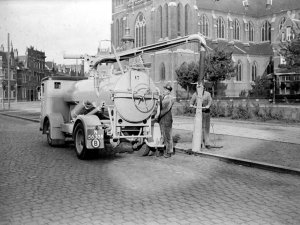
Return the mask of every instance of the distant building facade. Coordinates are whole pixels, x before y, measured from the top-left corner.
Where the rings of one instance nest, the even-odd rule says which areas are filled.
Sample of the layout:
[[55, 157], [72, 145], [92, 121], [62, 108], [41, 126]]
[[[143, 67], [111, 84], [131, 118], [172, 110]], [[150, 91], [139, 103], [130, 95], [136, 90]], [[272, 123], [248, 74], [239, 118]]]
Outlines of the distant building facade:
[[18, 101], [35, 101], [40, 99], [40, 85], [41, 81], [45, 76], [45, 52], [34, 49], [31, 45], [26, 51], [25, 56], [18, 56], [18, 90], [17, 88], [18, 95]]
[[[8, 52], [6, 51], [5, 50], [3, 45], [1, 45], [0, 48], [0, 101], [7, 101], [8, 97], [8, 81], [9, 77], [8, 74]], [[14, 101], [16, 97], [16, 87], [17, 81], [16, 83], [17, 73], [16, 64], [17, 60], [18, 52], [12, 48], [9, 52], [10, 55], [10, 94], [9, 98]]]
[[83, 77], [85, 76], [84, 71], [84, 64], [82, 63], [80, 64], [70, 65], [58, 64], [56, 67], [56, 75], [67, 76], [76, 76]]
[[[234, 97], [238, 96], [244, 91], [251, 89], [251, 83], [259, 76], [270, 73], [277, 69], [284, 61], [280, 53], [280, 45], [293, 38], [295, 30], [299, 30], [300, 12], [300, 0], [294, 0], [223, 0], [219, 1], [207, 0], [167, 0], [163, 1], [155, 0], [112, 0], [112, 15], [111, 38], [118, 51], [122, 51], [124, 46], [121, 40], [125, 33], [126, 25], [130, 28], [131, 35], [135, 39], [133, 48], [199, 32], [206, 37], [209, 52], [217, 47], [233, 52], [233, 60], [237, 67], [237, 76], [223, 82], [227, 87], [225, 95]], [[151, 64], [151, 78], [160, 86], [169, 81], [178, 92], [181, 88], [177, 85], [175, 69], [179, 67], [183, 62], [189, 62], [199, 60], [196, 44], [186, 44], [179, 47], [143, 56], [143, 62]]]

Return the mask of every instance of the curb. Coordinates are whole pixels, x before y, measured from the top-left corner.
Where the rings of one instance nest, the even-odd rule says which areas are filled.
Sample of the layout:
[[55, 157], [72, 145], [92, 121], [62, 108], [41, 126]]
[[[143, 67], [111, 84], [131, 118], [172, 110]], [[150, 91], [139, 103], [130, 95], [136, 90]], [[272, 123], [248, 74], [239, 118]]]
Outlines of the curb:
[[[238, 158], [232, 157], [216, 154], [205, 152], [201, 152], [197, 153], [190, 153], [196, 156], [202, 156], [210, 158], [216, 159], [230, 163], [234, 163], [240, 165], [262, 169], [275, 172], [285, 173], [297, 175], [300, 175], [300, 169], [282, 166], [277, 165], [273, 164], [265, 163], [257, 161], [249, 160]], [[175, 147], [175, 150], [184, 153], [190, 152], [186, 149]]]
[[21, 119], [37, 123], [41, 122], [39, 121], [41, 120], [27, 118], [25, 117], [14, 115], [12, 115], [4, 113], [0, 113], [0, 115], [8, 116], [9, 117]]

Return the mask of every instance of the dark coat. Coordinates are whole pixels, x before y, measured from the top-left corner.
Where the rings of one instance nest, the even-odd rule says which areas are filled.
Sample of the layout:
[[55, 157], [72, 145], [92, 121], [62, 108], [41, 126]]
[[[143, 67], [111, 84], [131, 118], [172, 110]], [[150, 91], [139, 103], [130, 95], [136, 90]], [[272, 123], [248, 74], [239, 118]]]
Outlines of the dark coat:
[[159, 118], [159, 122], [161, 125], [168, 126], [172, 126], [173, 121], [172, 116], [172, 110], [171, 110], [174, 103], [173, 99], [171, 95], [166, 95], [161, 101], [161, 110]]

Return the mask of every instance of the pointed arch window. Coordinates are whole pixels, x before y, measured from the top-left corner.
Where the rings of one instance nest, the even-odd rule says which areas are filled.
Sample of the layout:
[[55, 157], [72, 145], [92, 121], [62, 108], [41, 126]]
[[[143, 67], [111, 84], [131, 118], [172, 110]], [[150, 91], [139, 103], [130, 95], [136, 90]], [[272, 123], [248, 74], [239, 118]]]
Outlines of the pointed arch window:
[[265, 21], [262, 26], [261, 31], [261, 40], [264, 41], [271, 41], [271, 24], [267, 21]]
[[225, 36], [225, 23], [223, 18], [221, 17], [220, 16], [217, 20], [217, 38], [223, 38], [224, 40]]
[[236, 18], [233, 23], [233, 39], [236, 40], [240, 40], [240, 25], [238, 20]]
[[279, 32], [284, 26], [286, 21], [286, 17], [284, 17], [280, 20], [279, 27]]
[[185, 35], [188, 35], [189, 33], [189, 16], [190, 8], [188, 4], [186, 5], [185, 6]]
[[250, 42], [253, 42], [254, 40], [254, 26], [252, 22], [250, 20], [248, 23], [248, 37]]
[[209, 23], [208, 19], [206, 15], [202, 15], [200, 18], [199, 25], [199, 30], [200, 28], [199, 32], [205, 36], [208, 37], [209, 33], [208, 34]]
[[252, 65], [251, 74], [251, 81], [255, 81], [257, 77], [257, 65], [255, 61]]
[[120, 26], [119, 28], [119, 19], [117, 19], [116, 24], [116, 46], [119, 46], [120, 35], [119, 30]]
[[135, 24], [135, 47], [140, 47], [146, 45], [146, 21], [144, 16], [141, 12], [137, 17]]
[[180, 36], [181, 36], [181, 13], [182, 5], [179, 3], [177, 6], [177, 35]]
[[163, 38], [163, 25], [162, 10], [162, 6], [159, 6], [158, 11], [159, 26], [159, 37], [162, 38]]
[[123, 36], [124, 36], [125, 25], [124, 18], [121, 18], [120, 21], [120, 37], [119, 35], [120, 40], [120, 44], [121, 46]]
[[239, 61], [238, 60], [237, 69], [236, 81], [242, 81], [242, 63], [243, 62]]
[[160, 81], [165, 81], [166, 80], [165, 73], [165, 65], [163, 62], [160, 66]]
[[169, 21], [169, 17], [168, 4], [165, 4], [164, 9], [165, 7], [165, 29], [166, 33], [165, 31], [165, 36], [168, 37], [169, 35], [169, 26], [168, 28]]

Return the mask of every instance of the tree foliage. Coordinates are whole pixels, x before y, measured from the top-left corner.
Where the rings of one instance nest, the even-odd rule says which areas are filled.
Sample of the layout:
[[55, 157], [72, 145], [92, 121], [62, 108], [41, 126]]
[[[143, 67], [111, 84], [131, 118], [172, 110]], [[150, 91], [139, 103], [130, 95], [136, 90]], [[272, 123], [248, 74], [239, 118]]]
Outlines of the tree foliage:
[[[215, 50], [207, 54], [205, 60], [205, 65], [204, 72], [205, 70], [205, 75], [204, 79], [212, 83], [213, 89], [217, 83], [217, 82], [222, 81], [226, 79], [230, 79], [231, 77], [235, 76], [235, 68], [234, 64], [232, 60], [232, 52], [225, 52], [224, 50], [216, 49]], [[196, 64], [195, 62], [187, 63], [185, 62], [181, 64], [181, 66], [175, 70], [177, 76], [177, 80], [180, 85], [186, 90], [195, 90], [196, 85], [192, 84], [198, 82], [199, 70], [199, 60]]]
[[197, 64], [194, 62], [189, 63], [183, 62], [180, 67], [175, 70], [175, 71], [177, 75], [177, 80], [178, 82], [181, 86], [183, 88], [186, 90], [195, 90], [195, 88], [196, 86], [192, 84], [195, 83], [196, 83], [198, 79], [199, 73], [199, 64]]
[[284, 57], [286, 61], [286, 67], [290, 69], [290, 68], [299, 67], [300, 65], [300, 34], [297, 34], [295, 38], [288, 42], [284, 45], [281, 45], [282, 51], [281, 49], [281, 53]]
[[249, 95], [252, 97], [268, 97], [271, 83], [272, 82], [268, 79], [266, 74], [263, 75], [258, 77], [257, 77], [253, 83], [251, 84], [252, 88], [249, 92]]
[[224, 81], [226, 79], [231, 79], [229, 78], [236, 76], [234, 63], [232, 60], [232, 52], [226, 52], [223, 50], [216, 48], [211, 54], [207, 55], [205, 62], [205, 79], [215, 84], [216, 83], [220, 81]]

